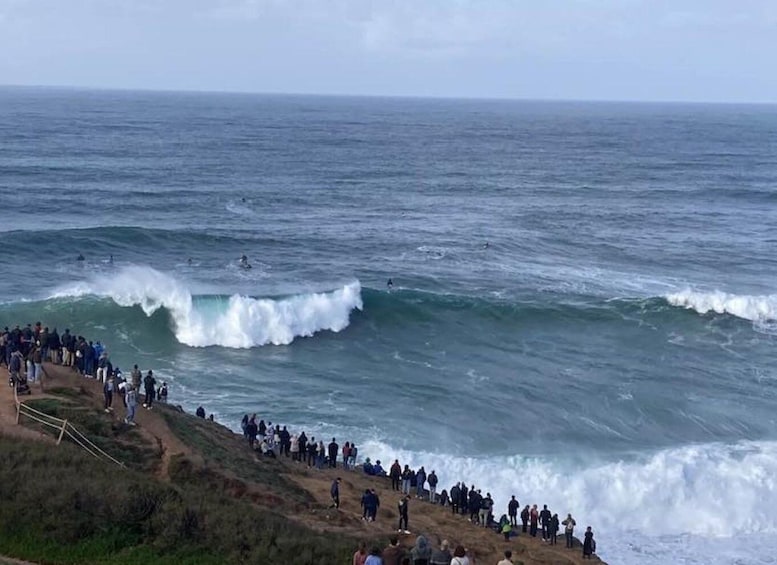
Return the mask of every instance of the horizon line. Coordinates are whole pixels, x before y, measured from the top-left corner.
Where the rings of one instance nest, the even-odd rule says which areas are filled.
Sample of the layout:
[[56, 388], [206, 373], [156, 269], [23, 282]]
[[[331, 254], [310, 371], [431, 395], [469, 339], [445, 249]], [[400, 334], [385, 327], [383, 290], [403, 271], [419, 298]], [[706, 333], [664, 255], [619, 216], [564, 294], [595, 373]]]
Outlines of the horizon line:
[[278, 91], [212, 89], [97, 86], [49, 84], [12, 84], [0, 83], [0, 88], [111, 92], [127, 92], [173, 94], [206, 94], [306, 97], [398, 99], [421, 100], [518, 102], [614, 103], [623, 104], [711, 105], [746, 106], [776, 106], [777, 101], [733, 101], [711, 100], [653, 99], [580, 98], [549, 97], [545, 98], [494, 96], [430, 95], [412, 94], [375, 94], [353, 93], [322, 93]]

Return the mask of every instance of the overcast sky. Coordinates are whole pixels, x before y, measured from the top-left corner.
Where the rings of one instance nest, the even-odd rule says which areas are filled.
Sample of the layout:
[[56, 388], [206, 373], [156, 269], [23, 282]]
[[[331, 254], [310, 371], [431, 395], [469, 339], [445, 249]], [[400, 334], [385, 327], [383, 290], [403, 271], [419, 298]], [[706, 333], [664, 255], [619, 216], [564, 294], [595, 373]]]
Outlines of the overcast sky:
[[156, 89], [503, 98], [777, 102], [777, 0], [0, 0], [0, 84], [51, 85]]

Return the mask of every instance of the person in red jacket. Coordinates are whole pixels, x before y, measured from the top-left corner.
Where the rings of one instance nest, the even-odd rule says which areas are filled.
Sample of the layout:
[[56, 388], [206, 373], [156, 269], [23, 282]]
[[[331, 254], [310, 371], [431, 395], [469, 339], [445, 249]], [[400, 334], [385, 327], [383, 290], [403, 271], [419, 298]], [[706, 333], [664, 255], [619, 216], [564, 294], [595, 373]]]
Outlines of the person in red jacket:
[[530, 534], [532, 537], [536, 537], [538, 528], [539, 514], [536, 504], [532, 506], [530, 513]]

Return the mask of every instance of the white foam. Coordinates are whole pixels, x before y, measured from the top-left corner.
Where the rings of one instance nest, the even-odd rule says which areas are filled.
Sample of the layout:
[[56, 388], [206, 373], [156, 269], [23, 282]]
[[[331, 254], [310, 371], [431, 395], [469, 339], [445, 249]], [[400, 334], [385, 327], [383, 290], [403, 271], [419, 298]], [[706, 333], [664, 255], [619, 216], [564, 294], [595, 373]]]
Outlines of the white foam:
[[707, 292], [699, 292], [688, 289], [679, 292], [666, 295], [666, 299], [671, 305], [694, 310], [702, 315], [712, 311], [718, 314], [727, 314], [756, 322], [765, 322], [777, 320], [777, 295], [766, 295], [756, 296], [731, 294], [719, 291]]
[[321, 330], [340, 331], [349, 325], [350, 312], [354, 309], [362, 309], [360, 282], [355, 281], [337, 290], [326, 293], [310, 293], [278, 300], [260, 299], [237, 295], [222, 299], [194, 299], [186, 286], [171, 276], [144, 266], [130, 266], [123, 268], [112, 277], [99, 277], [57, 290], [52, 297], [69, 297], [91, 295], [110, 298], [122, 307], [140, 306], [148, 317], [162, 307], [169, 311], [173, 320], [176, 338], [182, 343], [197, 347], [216, 345], [234, 348], [247, 348], [269, 344], [279, 345], [291, 343], [295, 337], [310, 336]]
[[[630, 461], [596, 463], [583, 461], [573, 462], [521, 457], [468, 458], [439, 453], [398, 450], [378, 441], [364, 441], [359, 453], [382, 461], [387, 468], [395, 458], [416, 467], [423, 464], [428, 472], [434, 469], [440, 478], [440, 490], [462, 479], [495, 496], [497, 516], [505, 511], [510, 495], [515, 494], [522, 504], [546, 504], [561, 516], [571, 511], [579, 526], [591, 525], [596, 533], [602, 557], [614, 563], [644, 564], [651, 563], [729, 563], [758, 562], [758, 548], [777, 541], [777, 442], [743, 442], [735, 444], [706, 444], [668, 449]], [[657, 558], [655, 550], [662, 546], [666, 558]], [[705, 542], [726, 539], [726, 544]], [[724, 544], [728, 551], [719, 553]]]

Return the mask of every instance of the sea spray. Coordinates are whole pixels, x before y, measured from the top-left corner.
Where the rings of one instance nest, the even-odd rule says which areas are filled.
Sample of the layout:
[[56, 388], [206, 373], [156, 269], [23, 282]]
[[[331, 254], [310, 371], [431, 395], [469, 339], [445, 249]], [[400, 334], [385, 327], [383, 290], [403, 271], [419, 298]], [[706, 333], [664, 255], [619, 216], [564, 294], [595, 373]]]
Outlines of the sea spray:
[[111, 277], [98, 277], [59, 289], [50, 298], [78, 297], [90, 295], [109, 298], [122, 307], [139, 306], [148, 317], [163, 307], [169, 312], [177, 341], [193, 347], [218, 346], [234, 348], [247, 348], [269, 344], [278, 345], [291, 343], [297, 337], [306, 337], [323, 330], [338, 332], [348, 326], [351, 310], [362, 309], [361, 286], [357, 280], [331, 292], [305, 294], [278, 299], [258, 298], [236, 295], [225, 297], [194, 297], [186, 286], [171, 276], [146, 266], [127, 266]]

